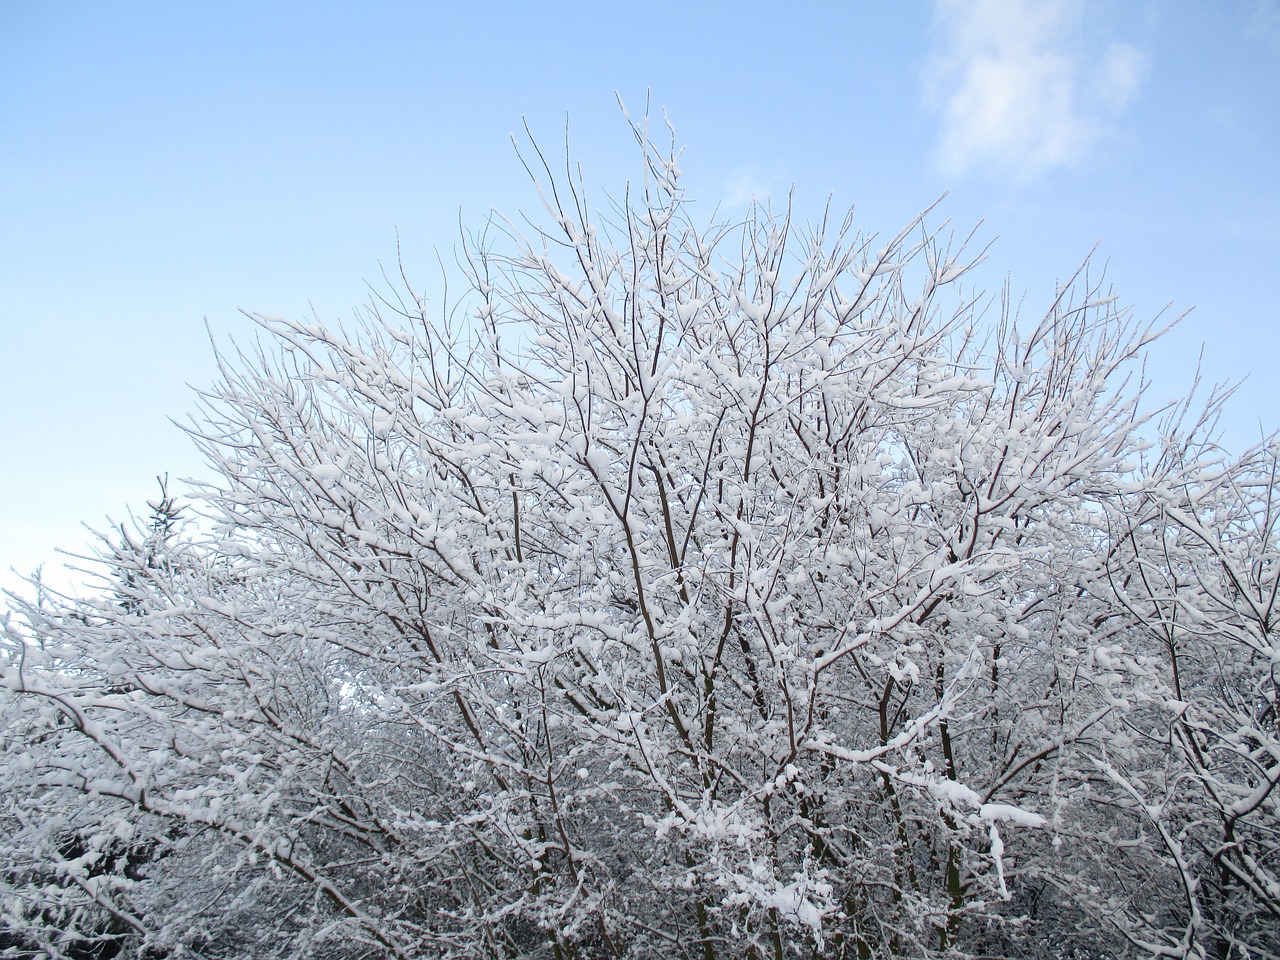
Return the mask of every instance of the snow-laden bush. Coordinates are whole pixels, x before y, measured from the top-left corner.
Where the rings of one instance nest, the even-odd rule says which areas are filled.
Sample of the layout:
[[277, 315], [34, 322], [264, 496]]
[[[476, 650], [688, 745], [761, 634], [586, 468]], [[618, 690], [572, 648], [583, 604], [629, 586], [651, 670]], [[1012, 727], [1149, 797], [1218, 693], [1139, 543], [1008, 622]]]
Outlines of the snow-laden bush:
[[348, 330], [259, 317], [266, 342], [251, 352], [229, 352], [190, 429], [217, 477], [193, 495], [206, 524], [184, 534], [160, 516], [148, 534], [103, 542], [108, 589], [89, 599], [14, 600], [3, 648], [0, 891], [8, 945], [53, 956], [367, 957], [1262, 956], [1278, 947], [1277, 803], [1275, 450], [1225, 464], [1195, 439], [1144, 448], [1132, 362], [1152, 338], [1081, 273], [1030, 323], [970, 289], [975, 256], [918, 220], [887, 242], [826, 221], [808, 232], [758, 206], [739, 224], [694, 224], [674, 160], [638, 127], [644, 174], [608, 212], [589, 209], [580, 181], [540, 168], [548, 225], [525, 234], [510, 222], [465, 247], [466, 313], [430, 309], [413, 291], [378, 304]]

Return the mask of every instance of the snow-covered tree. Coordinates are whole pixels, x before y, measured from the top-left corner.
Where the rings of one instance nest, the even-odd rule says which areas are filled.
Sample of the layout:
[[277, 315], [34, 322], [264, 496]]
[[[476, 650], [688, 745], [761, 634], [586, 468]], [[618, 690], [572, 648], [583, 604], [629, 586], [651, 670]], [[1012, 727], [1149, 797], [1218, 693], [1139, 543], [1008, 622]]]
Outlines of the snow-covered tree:
[[1280, 448], [1265, 445], [1231, 462], [1194, 430], [1189, 437], [1170, 431], [1145, 483], [1118, 502], [1110, 518], [1112, 537], [1103, 567], [1118, 622], [1127, 624], [1122, 671], [1132, 677], [1121, 705], [1126, 725], [1092, 760], [1107, 782], [1108, 815], [1101, 816], [1132, 851], [1130, 861], [1147, 863], [1153, 889], [1144, 898], [1117, 896], [1107, 905], [1108, 915], [1140, 948], [1165, 955], [1264, 956], [1280, 954], [1280, 724], [1277, 712], [1280, 671], [1276, 479]]
[[1130, 363], [1152, 339], [1082, 272], [1031, 322], [971, 289], [976, 254], [920, 218], [886, 241], [855, 231], [851, 217], [800, 230], [785, 211], [756, 207], [738, 224], [694, 222], [673, 153], [656, 148], [643, 124], [635, 129], [644, 167], [621, 201], [597, 212], [579, 179], [530, 156], [548, 216], [540, 229], [503, 221], [464, 245], [465, 311], [432, 311], [414, 291], [380, 301], [348, 329], [258, 317], [265, 340], [251, 351], [229, 351], [189, 430], [215, 472], [193, 495], [203, 532], [148, 531], [106, 548], [102, 596], [13, 604], [2, 653], [3, 919], [14, 945], [67, 957], [93, 943], [141, 956], [750, 957], [1258, 955], [1276, 943], [1275, 533], [1267, 452], [1207, 470], [1171, 453], [1146, 463]]

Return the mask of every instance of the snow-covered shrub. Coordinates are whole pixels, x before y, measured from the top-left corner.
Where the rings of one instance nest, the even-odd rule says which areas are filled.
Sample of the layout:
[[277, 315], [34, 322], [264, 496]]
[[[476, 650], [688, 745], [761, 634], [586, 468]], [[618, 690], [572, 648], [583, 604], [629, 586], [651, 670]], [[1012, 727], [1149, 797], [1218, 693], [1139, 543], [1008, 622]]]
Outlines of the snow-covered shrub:
[[14, 601], [2, 656], [3, 917], [15, 941], [63, 957], [96, 938], [138, 956], [659, 957], [1201, 955], [1275, 941], [1276, 569], [1267, 456], [1210, 469], [1167, 456], [1145, 469], [1130, 363], [1152, 338], [1081, 274], [1030, 324], [968, 286], [976, 256], [918, 219], [887, 242], [826, 221], [808, 232], [758, 206], [739, 224], [693, 223], [673, 153], [657, 150], [641, 126], [642, 178], [605, 214], [589, 209], [581, 184], [542, 167], [548, 226], [523, 235], [512, 222], [465, 247], [465, 320], [436, 320], [416, 293], [377, 304], [350, 330], [259, 317], [266, 343], [250, 353], [229, 352], [190, 429], [215, 473], [193, 496], [204, 531], [104, 545], [111, 588], [85, 600]]

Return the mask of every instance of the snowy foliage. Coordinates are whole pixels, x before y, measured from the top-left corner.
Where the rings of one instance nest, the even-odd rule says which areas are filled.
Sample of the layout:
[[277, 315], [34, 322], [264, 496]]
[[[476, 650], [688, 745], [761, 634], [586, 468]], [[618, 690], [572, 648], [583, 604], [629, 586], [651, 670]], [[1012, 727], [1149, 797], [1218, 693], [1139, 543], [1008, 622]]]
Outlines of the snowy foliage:
[[1280, 952], [1276, 448], [1227, 462], [1195, 431], [1144, 446], [1134, 361], [1151, 339], [1082, 273], [1031, 323], [968, 288], [978, 256], [917, 220], [887, 242], [854, 231], [851, 219], [802, 230], [766, 207], [736, 224], [694, 224], [670, 153], [639, 128], [644, 175], [605, 214], [593, 210], [581, 182], [531, 156], [549, 219], [530, 233], [507, 221], [465, 246], [466, 313], [433, 318], [417, 294], [380, 303], [349, 331], [261, 317], [262, 344], [220, 356], [222, 374], [189, 429], [217, 476], [191, 498], [205, 524], [186, 529], [166, 492], [147, 528], [102, 541], [106, 589], [85, 599], [12, 600], [1, 655], [0, 939], [15, 955], [273, 957], [1262, 957]]

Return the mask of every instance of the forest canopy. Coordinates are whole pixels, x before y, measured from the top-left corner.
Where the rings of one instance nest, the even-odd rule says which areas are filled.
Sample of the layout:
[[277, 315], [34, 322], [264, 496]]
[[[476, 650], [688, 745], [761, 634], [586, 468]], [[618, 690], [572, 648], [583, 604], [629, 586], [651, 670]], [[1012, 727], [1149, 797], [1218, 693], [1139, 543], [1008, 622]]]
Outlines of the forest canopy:
[[21, 957], [647, 958], [794, 957], [1256, 958], [1280, 955], [1280, 660], [1275, 442], [1230, 456], [1213, 443], [1216, 405], [1150, 411], [1143, 403], [1142, 352], [1161, 332], [1131, 317], [1085, 266], [1031, 314], [974, 283], [983, 255], [923, 214], [889, 239], [861, 231], [849, 214], [798, 227], [787, 210], [754, 205], [741, 220], [698, 223], [681, 185], [676, 150], [658, 145], [644, 122], [634, 126], [641, 168], [618, 200], [596, 210], [575, 167], [554, 168], [534, 145], [524, 155], [545, 207], [541, 225], [498, 219], [462, 240], [460, 300], [433, 305], [406, 281], [345, 326], [258, 317], [259, 342], [219, 352], [219, 374], [186, 427], [212, 473], [180, 498], [163, 491], [146, 523], [101, 538], [98, 591], [10, 598], [0, 656], [0, 949]]

